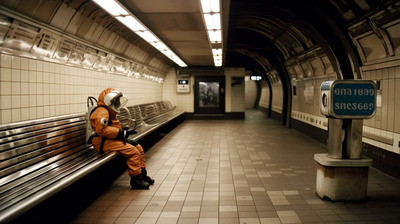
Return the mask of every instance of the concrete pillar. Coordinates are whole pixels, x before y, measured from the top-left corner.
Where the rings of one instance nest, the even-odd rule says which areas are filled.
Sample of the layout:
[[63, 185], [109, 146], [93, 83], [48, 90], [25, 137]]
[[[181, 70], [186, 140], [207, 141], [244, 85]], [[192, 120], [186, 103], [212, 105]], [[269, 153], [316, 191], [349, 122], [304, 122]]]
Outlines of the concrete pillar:
[[366, 199], [367, 195], [368, 175], [369, 167], [372, 163], [372, 159], [362, 158], [362, 119], [349, 119], [345, 120], [339, 119], [329, 118], [329, 124], [328, 128], [329, 132], [328, 146], [328, 152], [324, 154], [314, 154], [314, 160], [318, 162], [317, 172], [316, 193], [323, 199], [338, 201], [357, 201]]
[[362, 136], [363, 120], [361, 119], [354, 119], [350, 120], [347, 120], [346, 125], [346, 142], [345, 159], [361, 159], [362, 157]]
[[314, 158], [318, 163], [317, 171], [316, 192], [322, 199], [337, 201], [356, 201], [365, 200], [367, 196], [368, 176], [369, 167], [372, 163], [372, 159], [360, 159], [356, 160], [344, 159], [334, 159], [327, 157], [327, 154], [315, 154]]
[[345, 131], [343, 128], [343, 121], [344, 120], [340, 119], [329, 118], [328, 121], [328, 132], [329, 130], [328, 136], [328, 140], [327, 149], [328, 153], [327, 156], [331, 158], [337, 159], [341, 159], [343, 154], [342, 149], [343, 151], [342, 145], [344, 138]]

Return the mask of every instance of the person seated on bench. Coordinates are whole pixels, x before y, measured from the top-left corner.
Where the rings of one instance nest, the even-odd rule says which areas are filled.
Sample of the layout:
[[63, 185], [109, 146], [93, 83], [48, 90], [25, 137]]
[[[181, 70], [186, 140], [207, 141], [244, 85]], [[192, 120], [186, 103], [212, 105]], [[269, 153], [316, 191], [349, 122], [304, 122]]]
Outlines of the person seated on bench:
[[116, 151], [126, 158], [128, 169], [128, 173], [131, 177], [130, 184], [132, 189], [147, 189], [154, 183], [154, 179], [150, 178], [147, 174], [143, 147], [134, 141], [130, 141], [128, 138], [130, 134], [134, 134], [137, 132], [133, 130], [122, 129], [120, 121], [116, 117], [122, 107], [124, 107], [128, 100], [126, 96], [119, 90], [112, 88], [107, 88], [101, 92], [98, 98], [98, 107], [94, 110], [90, 116], [90, 123], [96, 133], [92, 139], [92, 144], [95, 150], [99, 153], [111, 151]]

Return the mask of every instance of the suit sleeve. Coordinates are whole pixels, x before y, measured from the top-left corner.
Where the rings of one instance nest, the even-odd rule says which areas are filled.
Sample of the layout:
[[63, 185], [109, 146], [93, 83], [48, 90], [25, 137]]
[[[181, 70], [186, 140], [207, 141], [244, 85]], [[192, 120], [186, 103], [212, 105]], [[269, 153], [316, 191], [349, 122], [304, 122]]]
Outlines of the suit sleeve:
[[108, 138], [116, 138], [119, 132], [119, 128], [111, 126], [108, 125], [109, 117], [109, 113], [107, 109], [105, 108], [99, 107], [94, 111], [90, 117], [90, 121], [91, 125], [94, 129], [97, 135]]

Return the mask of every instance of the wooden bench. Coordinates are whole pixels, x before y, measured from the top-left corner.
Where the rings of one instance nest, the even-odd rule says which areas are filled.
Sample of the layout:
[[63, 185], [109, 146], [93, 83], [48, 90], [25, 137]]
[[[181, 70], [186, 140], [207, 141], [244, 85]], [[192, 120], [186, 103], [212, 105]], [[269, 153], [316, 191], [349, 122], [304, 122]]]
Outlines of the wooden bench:
[[[113, 152], [101, 155], [97, 154], [90, 145], [85, 142], [85, 113], [78, 113], [69, 115], [53, 117], [10, 124], [0, 125], [0, 223], [8, 222], [85, 176], [116, 157], [119, 153]], [[132, 136], [131, 140], [138, 140], [160, 127], [164, 124], [183, 114], [183, 112], [175, 112], [175, 116], [165, 116], [164, 120], [160, 119], [157, 124], [146, 125], [141, 115], [140, 105], [130, 107], [132, 117], [137, 121], [137, 128], [138, 134]], [[162, 116], [161, 110], [157, 115], [144, 113], [148, 118], [155, 116]], [[124, 121], [130, 120], [121, 113], [119, 118]], [[173, 111], [164, 111], [165, 114]]]

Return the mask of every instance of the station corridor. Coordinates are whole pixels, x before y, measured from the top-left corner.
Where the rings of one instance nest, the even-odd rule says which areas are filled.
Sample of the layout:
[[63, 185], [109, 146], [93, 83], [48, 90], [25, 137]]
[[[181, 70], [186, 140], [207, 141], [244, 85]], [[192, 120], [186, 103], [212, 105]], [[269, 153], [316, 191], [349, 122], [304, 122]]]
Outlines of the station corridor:
[[369, 169], [368, 200], [361, 202], [334, 202], [321, 200], [315, 193], [316, 173], [317, 165], [313, 158], [314, 154], [325, 152], [325, 146], [307, 137], [298, 131], [284, 127], [278, 121], [266, 118], [261, 111], [246, 111], [246, 120], [187, 120], [171, 131], [146, 152], [148, 173], [157, 181], [149, 190], [130, 190], [129, 185], [129, 176], [125, 173], [115, 180], [111, 187], [74, 219], [72, 223], [107, 223], [168, 224], [174, 223], [203, 224], [239, 224], [310, 223], [400, 223], [400, 180], [388, 176], [373, 168]]

